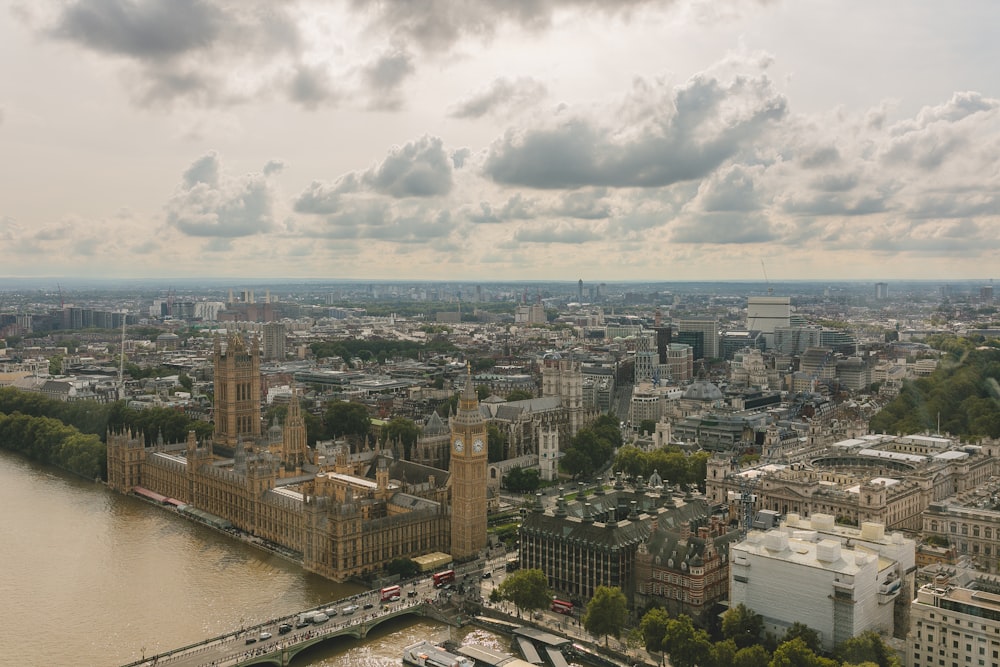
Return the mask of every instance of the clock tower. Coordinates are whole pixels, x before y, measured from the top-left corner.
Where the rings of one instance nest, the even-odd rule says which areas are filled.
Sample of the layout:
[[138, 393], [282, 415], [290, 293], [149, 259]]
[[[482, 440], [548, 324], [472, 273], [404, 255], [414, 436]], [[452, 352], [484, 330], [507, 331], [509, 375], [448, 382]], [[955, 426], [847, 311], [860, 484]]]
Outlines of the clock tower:
[[479, 410], [478, 398], [472, 383], [471, 370], [467, 369], [466, 383], [460, 399], [456, 415], [450, 419], [451, 435], [450, 469], [451, 495], [451, 556], [458, 561], [469, 560], [478, 556], [487, 544], [487, 447], [486, 422]]

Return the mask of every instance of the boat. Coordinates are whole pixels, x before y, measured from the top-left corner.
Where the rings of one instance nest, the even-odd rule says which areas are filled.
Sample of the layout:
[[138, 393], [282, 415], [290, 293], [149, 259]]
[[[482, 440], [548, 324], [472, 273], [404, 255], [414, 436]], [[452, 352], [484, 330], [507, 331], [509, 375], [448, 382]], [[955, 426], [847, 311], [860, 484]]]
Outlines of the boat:
[[404, 648], [402, 657], [404, 664], [411, 665], [415, 667], [474, 667], [473, 661], [467, 657], [455, 655], [428, 641], [424, 640]]

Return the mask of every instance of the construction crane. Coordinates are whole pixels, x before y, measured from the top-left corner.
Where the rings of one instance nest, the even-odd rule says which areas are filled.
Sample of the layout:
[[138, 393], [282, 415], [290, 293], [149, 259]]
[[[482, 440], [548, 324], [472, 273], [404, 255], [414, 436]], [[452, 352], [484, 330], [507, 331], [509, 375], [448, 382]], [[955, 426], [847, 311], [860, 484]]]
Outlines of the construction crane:
[[766, 268], [762, 257], [760, 260], [761, 262], [762, 270], [767, 288], [767, 292], [769, 296], [773, 295], [773, 288], [770, 283], [766, 272]]

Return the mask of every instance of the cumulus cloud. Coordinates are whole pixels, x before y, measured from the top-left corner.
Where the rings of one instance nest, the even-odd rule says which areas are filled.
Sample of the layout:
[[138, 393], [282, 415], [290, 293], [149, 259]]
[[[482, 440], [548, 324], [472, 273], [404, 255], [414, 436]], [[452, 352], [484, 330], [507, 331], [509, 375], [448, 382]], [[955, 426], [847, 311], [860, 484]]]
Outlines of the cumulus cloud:
[[514, 240], [521, 243], [545, 243], [580, 244], [600, 239], [601, 237], [591, 226], [580, 224], [571, 224], [561, 223], [554, 225], [525, 225], [518, 229], [514, 236]]
[[390, 110], [398, 109], [402, 104], [402, 100], [399, 94], [399, 88], [408, 77], [414, 73], [415, 69], [410, 55], [404, 51], [395, 51], [382, 54], [363, 68], [362, 73], [363, 78], [370, 92], [371, 101], [370, 106], [375, 109]]
[[368, 191], [390, 196], [395, 198], [444, 196], [450, 192], [453, 184], [452, 173], [452, 158], [445, 152], [441, 138], [425, 136], [400, 147], [395, 147], [381, 163], [366, 171], [349, 173], [330, 186], [315, 181], [297, 199], [294, 204], [295, 211], [302, 213], [327, 214], [337, 211], [345, 195]]
[[240, 178], [232, 178], [224, 175], [221, 162], [217, 154], [212, 152], [196, 160], [182, 175], [181, 184], [175, 194], [166, 204], [166, 219], [168, 224], [191, 237], [228, 238], [249, 236], [274, 230], [273, 207], [274, 194], [271, 185], [264, 174], [250, 174]]
[[480, 202], [478, 210], [468, 211], [466, 216], [469, 221], [478, 224], [498, 223], [521, 219], [529, 219], [535, 216], [534, 203], [519, 193], [509, 197], [503, 205], [496, 209], [491, 203], [484, 201]]
[[607, 123], [578, 114], [548, 127], [533, 127], [509, 131], [491, 146], [483, 168], [486, 174], [499, 183], [537, 188], [571, 188], [587, 186], [636, 187], [660, 187], [705, 176], [750, 143], [762, 138], [772, 123], [785, 117], [787, 103], [763, 73], [724, 80], [706, 72], [673, 89], [663, 83], [640, 80], [616, 117], [617, 123]]
[[180, 99], [206, 106], [244, 102], [269, 89], [285, 63], [298, 63], [302, 45], [300, 32], [293, 16], [293, 5], [253, 0], [229, 5], [207, 0], [75, 0], [64, 5], [43, 33], [49, 36], [119, 60], [125, 64], [125, 78], [135, 102], [145, 105], [168, 103]]
[[419, 203], [397, 206], [387, 200], [367, 199], [353, 199], [344, 203], [342, 209], [302, 228], [303, 236], [336, 240], [368, 240], [390, 242], [398, 244], [425, 244], [438, 241], [449, 236], [455, 228], [449, 211], [424, 206]]
[[51, 32], [57, 37], [75, 42], [94, 50], [141, 60], [157, 60], [175, 57], [188, 52], [208, 48], [224, 29], [225, 17], [219, 9], [201, 0], [142, 0], [138, 1], [112, 0], [80, 0], [66, 6]]
[[288, 81], [287, 88], [290, 99], [307, 109], [314, 110], [327, 103], [334, 103], [340, 100], [340, 94], [337, 90], [330, 75], [324, 67], [299, 64], [294, 68], [294, 72]]
[[529, 30], [540, 31], [549, 27], [554, 13], [559, 10], [577, 8], [612, 16], [625, 16], [637, 6], [670, 4], [660, 0], [617, 0], [613, 2], [598, 0], [471, 0], [458, 3], [447, 0], [432, 0], [416, 3], [406, 0], [390, 0], [374, 3], [363, 0], [353, 0], [353, 5], [359, 13], [367, 15], [370, 30], [374, 32], [390, 32], [394, 41], [417, 44], [428, 52], [445, 52], [463, 38], [491, 38], [503, 25], [515, 25]]
[[516, 110], [520, 111], [533, 106], [546, 97], [548, 92], [544, 84], [530, 77], [524, 77], [513, 80], [502, 77], [496, 79], [486, 88], [457, 103], [448, 115], [458, 118], [479, 118], [486, 115], [505, 116]]

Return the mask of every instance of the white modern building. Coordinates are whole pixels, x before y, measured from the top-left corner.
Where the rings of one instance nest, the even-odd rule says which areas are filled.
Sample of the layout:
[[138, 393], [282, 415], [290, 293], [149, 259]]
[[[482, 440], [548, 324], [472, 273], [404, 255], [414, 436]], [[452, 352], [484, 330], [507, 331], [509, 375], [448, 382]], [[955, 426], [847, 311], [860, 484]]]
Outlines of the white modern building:
[[745, 540], [730, 547], [730, 606], [742, 604], [763, 617], [765, 629], [780, 637], [796, 622], [804, 623], [819, 634], [823, 649], [829, 651], [848, 639], [868, 630], [891, 634], [894, 626], [894, 600], [899, 596], [901, 584], [896, 574], [899, 569], [897, 562], [865, 546], [842, 541], [814, 530], [776, 528], [767, 532], [751, 531]]
[[775, 343], [775, 330], [779, 327], [790, 327], [791, 314], [790, 297], [764, 296], [750, 296], [748, 300], [746, 324], [748, 329], [760, 331], [764, 335], [768, 348], [772, 348]]
[[1000, 667], [1000, 594], [949, 585], [947, 578], [921, 587], [910, 607], [910, 630], [907, 636], [904, 663], [908, 667], [964, 667], [970, 665]]

